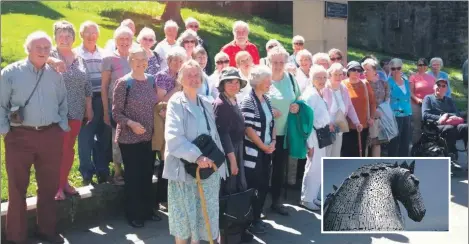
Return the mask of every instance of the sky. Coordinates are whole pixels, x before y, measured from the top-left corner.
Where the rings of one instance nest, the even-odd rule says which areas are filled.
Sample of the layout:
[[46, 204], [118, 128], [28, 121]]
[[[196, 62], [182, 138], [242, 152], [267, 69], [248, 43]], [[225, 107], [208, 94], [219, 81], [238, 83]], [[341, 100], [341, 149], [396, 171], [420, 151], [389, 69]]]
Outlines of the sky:
[[[407, 211], [399, 201], [399, 203], [402, 214], [404, 216], [405, 230], [413, 231], [438, 230], [449, 230], [448, 225], [449, 221], [448, 217], [449, 213], [449, 180], [450, 174], [448, 165], [449, 161], [445, 159], [433, 159], [415, 159], [415, 169], [414, 173], [420, 181], [420, 190], [426, 209], [426, 214], [421, 222], [415, 222], [407, 216]], [[334, 184], [339, 187], [345, 178], [362, 165], [382, 162], [393, 163], [397, 161], [401, 164], [405, 159], [409, 165], [413, 158], [387, 159], [379, 158], [349, 159], [337, 158], [335, 159], [323, 159], [323, 184], [324, 194], [321, 199], [325, 200], [325, 196], [333, 191], [332, 185]]]

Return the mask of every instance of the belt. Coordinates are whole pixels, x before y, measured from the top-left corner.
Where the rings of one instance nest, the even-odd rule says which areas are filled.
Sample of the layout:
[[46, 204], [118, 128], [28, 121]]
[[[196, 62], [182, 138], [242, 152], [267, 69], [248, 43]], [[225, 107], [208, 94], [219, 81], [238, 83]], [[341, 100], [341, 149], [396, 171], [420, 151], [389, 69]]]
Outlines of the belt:
[[53, 123], [45, 126], [23, 126], [25, 125], [18, 126], [14, 126], [11, 128], [20, 128], [28, 130], [41, 131], [52, 127], [59, 124], [55, 123]]

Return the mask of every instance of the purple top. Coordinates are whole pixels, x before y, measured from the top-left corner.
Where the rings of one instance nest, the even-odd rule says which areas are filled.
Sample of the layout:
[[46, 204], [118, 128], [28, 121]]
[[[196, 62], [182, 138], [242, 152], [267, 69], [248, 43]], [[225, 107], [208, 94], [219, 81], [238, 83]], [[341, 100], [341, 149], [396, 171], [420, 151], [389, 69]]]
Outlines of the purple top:
[[157, 87], [158, 87], [165, 90], [166, 92], [170, 92], [176, 85], [176, 77], [173, 78], [169, 73], [169, 68], [167, 68], [157, 73], [155, 77], [156, 81], [155, 80]]
[[146, 73], [150, 74], [154, 76], [161, 70], [161, 65], [160, 65], [162, 61], [158, 54], [155, 54], [149, 58], [148, 62], [148, 66], [145, 72]]
[[[126, 144], [132, 144], [142, 142], [151, 141], [153, 132], [154, 119], [153, 114], [153, 108], [157, 102], [157, 88], [152, 86], [147, 80], [143, 81], [138, 80], [134, 80], [130, 89], [126, 100], [127, 81], [126, 81], [130, 74], [123, 77], [118, 79], [113, 93], [112, 115], [117, 124], [116, 133], [116, 142]], [[135, 134], [127, 125], [128, 119], [139, 123], [144, 127], [146, 131], [144, 134], [140, 135]], [[148, 76], [147, 79], [155, 80], [153, 76]]]

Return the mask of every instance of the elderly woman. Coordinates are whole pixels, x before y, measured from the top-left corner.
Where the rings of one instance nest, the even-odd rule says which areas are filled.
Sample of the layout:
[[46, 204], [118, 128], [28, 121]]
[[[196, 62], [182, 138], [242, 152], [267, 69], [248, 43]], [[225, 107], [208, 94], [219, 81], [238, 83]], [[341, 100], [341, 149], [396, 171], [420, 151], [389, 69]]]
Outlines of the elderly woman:
[[[183, 87], [182, 91], [175, 93], [168, 102], [166, 115], [165, 130], [166, 147], [165, 152], [165, 164], [162, 176], [168, 180], [168, 200], [169, 230], [171, 235], [175, 236], [176, 243], [187, 243], [187, 239], [191, 239], [192, 243], [197, 243], [201, 240], [209, 241], [201, 206], [196, 180], [186, 172], [184, 164], [181, 159], [197, 164], [202, 168], [214, 168], [214, 162], [203, 155], [198, 147], [191, 142], [201, 134], [209, 134], [221, 150], [222, 145], [217, 132], [212, 106], [203, 96], [197, 95], [202, 83], [202, 70], [196, 61], [190, 60], [182, 65], [178, 75], [178, 81]], [[219, 236], [219, 200], [220, 178], [225, 179], [228, 173], [224, 162], [211, 176], [201, 182], [204, 192], [212, 236], [215, 238]]]
[[[112, 102], [112, 94], [117, 80], [127, 74], [131, 71], [128, 61], [129, 50], [132, 42], [133, 32], [128, 27], [120, 26], [114, 33], [114, 38], [118, 49], [103, 58], [102, 69], [102, 73], [101, 96], [103, 104], [104, 116], [104, 121], [106, 124], [111, 126], [111, 113], [110, 109]], [[123, 184], [122, 167], [122, 156], [118, 146], [114, 139], [116, 132], [115, 127], [112, 130], [112, 154], [114, 165], [114, 183], [119, 185]]]
[[451, 89], [449, 81], [449, 75], [445, 72], [441, 71], [441, 70], [443, 67], [443, 61], [442, 59], [438, 57], [435, 57], [430, 60], [430, 66], [431, 70], [426, 73], [431, 75], [436, 79], [434, 80], [440, 79], [444, 79], [447, 81], [448, 81], [447, 91], [445, 95], [445, 96], [450, 97], [451, 97]]
[[236, 21], [233, 25], [233, 32], [234, 40], [222, 47], [221, 51], [227, 53], [229, 57], [231, 67], [236, 67], [236, 63], [235, 58], [238, 52], [247, 51], [251, 55], [254, 64], [258, 65], [260, 60], [260, 56], [256, 45], [248, 41], [249, 31], [249, 26], [246, 22], [242, 21]]
[[74, 187], [69, 185], [68, 180], [68, 176], [72, 166], [75, 152], [74, 145], [82, 124], [84, 115], [85, 115], [88, 122], [92, 120], [93, 114], [91, 99], [92, 95], [91, 84], [87, 79], [84, 61], [77, 53], [72, 50], [72, 46], [76, 36], [74, 28], [72, 24], [66, 21], [59, 21], [54, 24], [54, 35], [57, 46], [49, 55], [64, 62], [66, 66], [66, 71], [62, 73], [67, 91], [68, 117], [68, 123], [71, 130], [64, 133], [63, 149], [60, 176], [60, 181], [58, 191], [55, 197], [56, 200], [65, 200], [65, 193], [73, 195], [78, 194]]
[[339, 63], [333, 63], [327, 72], [329, 78], [323, 91], [323, 97], [327, 104], [330, 117], [336, 129], [336, 138], [332, 145], [326, 147], [326, 155], [329, 157], [340, 157], [343, 138], [343, 133], [349, 131], [349, 123], [353, 124], [358, 132], [361, 132], [363, 128], [359, 120], [346, 86], [342, 84], [343, 76], [343, 66]]
[[241, 107], [241, 111], [245, 121], [245, 135], [244, 144], [245, 148], [244, 153], [244, 167], [248, 188], [255, 188], [258, 192], [257, 197], [253, 203], [253, 222], [250, 228], [251, 232], [256, 234], [265, 233], [266, 226], [260, 220], [264, 204], [269, 188], [272, 154], [276, 149], [276, 135], [275, 122], [271, 102], [267, 95], [271, 85], [272, 77], [271, 69], [266, 66], [256, 66], [252, 71], [252, 75], [249, 81], [253, 88], [248, 96], [244, 98]]
[[[134, 21], [130, 19], [126, 19], [121, 22], [120, 27], [128, 27], [132, 32], [132, 39], [136, 32], [136, 29]], [[117, 43], [115, 42], [115, 38], [114, 38], [107, 41], [104, 48], [106, 51], [113, 52], [117, 49]], [[134, 41], [132, 41], [131, 48], [135, 48], [139, 46], [139, 44]]]
[[388, 145], [388, 156], [393, 157], [408, 157], [412, 134], [411, 133], [411, 118], [412, 114], [411, 103], [411, 90], [409, 81], [403, 77], [401, 71], [403, 63], [400, 59], [395, 58], [390, 61], [391, 75], [388, 80], [390, 92], [390, 104], [396, 118], [399, 133], [397, 137], [393, 138]]
[[326, 70], [329, 68], [331, 61], [328, 54], [324, 53], [317, 53], [313, 55], [312, 59], [313, 65], [319, 65], [323, 66]]
[[[209, 83], [211, 87], [215, 87], [218, 86], [219, 80], [221, 73], [221, 72], [224, 68], [229, 67], [229, 55], [223, 52], [219, 52], [219, 53], [215, 55], [214, 59], [216, 66], [215, 65], [215, 70], [212, 75], [209, 76]], [[219, 93], [218, 89], [213, 89], [213, 93], [217, 98], [219, 94]]]
[[304, 49], [304, 45], [305, 41], [304, 37], [300, 36], [301, 35], [297, 35], [292, 38], [292, 42], [293, 54], [290, 55], [288, 59], [288, 63], [294, 64], [297, 69], [300, 65], [297, 61], [297, 60], [296, 56], [298, 52]]
[[155, 32], [151, 29], [147, 27], [144, 27], [140, 32], [137, 37], [137, 41], [139, 42], [141, 47], [146, 51], [147, 57], [149, 57], [148, 62], [148, 69], [144, 72], [152, 75], [156, 75], [161, 69], [161, 67], [163, 60], [159, 55], [157, 52], [151, 50], [151, 46], [152, 48], [156, 42], [156, 37]]
[[158, 221], [162, 219], [153, 212], [154, 200], [152, 185], [152, 181], [154, 161], [154, 156], [151, 142], [153, 130], [153, 108], [162, 97], [164, 91], [156, 87], [153, 76], [144, 73], [148, 65], [148, 58], [146, 52], [143, 48], [135, 48], [130, 51], [128, 56], [131, 72], [118, 79], [113, 93], [112, 110], [112, 115], [117, 124], [116, 131], [116, 140], [121, 150], [123, 162], [125, 167], [125, 178], [126, 182], [124, 190], [125, 194], [125, 209], [127, 221], [132, 227], [139, 228], [144, 227], [144, 220], [153, 220]]
[[176, 22], [172, 20], [168, 20], [167, 22], [166, 20], [164, 27], [164, 31], [165, 39], [164, 39], [157, 44], [154, 50], [161, 57], [163, 62], [161, 64], [161, 70], [165, 70], [168, 66], [167, 61], [166, 63], [168, 53], [171, 48], [178, 46], [178, 44], [176, 40], [177, 38], [179, 26]]
[[313, 62], [313, 57], [311, 53], [307, 50], [306, 49], [299, 51], [296, 55], [296, 61], [299, 65], [299, 69], [297, 69], [295, 78], [297, 79], [298, 85], [301, 93], [303, 93], [308, 85], [310, 85], [310, 75], [309, 77], [311, 67]]
[[338, 63], [342, 64], [343, 60], [344, 61], [343, 57], [343, 53], [338, 49], [334, 48], [330, 50], [329, 51], [328, 53], [331, 63]]
[[[363, 81], [359, 79], [362, 68], [360, 64], [356, 61], [350, 61], [347, 66], [347, 71], [348, 79], [344, 80], [343, 82], [348, 92], [360, 123], [363, 130], [361, 131], [357, 124], [352, 122], [348, 119], [350, 131], [343, 134], [343, 145], [341, 149], [341, 157], [357, 157], [366, 156], [365, 153], [367, 146], [367, 140], [369, 132], [368, 128], [373, 125], [375, 116], [376, 106], [376, 100], [371, 86], [368, 81]], [[361, 142], [360, 148], [359, 146], [359, 142]]]
[[284, 148], [284, 144], [287, 120], [289, 113], [295, 114], [298, 113], [299, 105], [294, 103], [300, 94], [300, 91], [296, 81], [293, 76], [285, 71], [285, 66], [289, 56], [287, 51], [281, 47], [276, 47], [269, 52], [268, 57], [271, 64], [272, 74], [272, 85], [268, 95], [272, 102], [273, 111], [275, 120], [277, 134], [275, 139], [278, 143], [276, 145], [275, 152], [273, 156], [272, 184], [271, 188], [272, 198], [272, 204], [271, 208], [273, 211], [282, 215], [288, 215], [288, 213], [284, 207], [280, 204], [280, 197], [281, 189], [284, 183], [284, 176], [289, 154], [288, 152], [288, 148]]
[[187, 29], [180, 35], [177, 41], [181, 47], [183, 47], [186, 51], [187, 59], [188, 59], [192, 58], [192, 54], [195, 48], [198, 44], [199, 46], [197, 33], [190, 29]]
[[[279, 40], [274, 39], [270, 39], [266, 44], [266, 53], [268, 54], [271, 49], [278, 46], [283, 46], [277, 41]], [[268, 58], [266, 57], [260, 59], [260, 65], [264, 65], [270, 67], [270, 63], [268, 62]]]
[[[250, 78], [251, 72], [253, 65], [253, 59], [248, 51], [241, 51], [236, 54], [236, 55], [235, 59], [237, 67], [238, 68], [240, 72], [241, 78], [245, 80], [249, 80]], [[245, 96], [249, 95], [251, 88], [251, 87], [248, 83], [248, 85], [239, 91], [241, 92], [237, 94], [237, 98], [238, 102], [239, 103], [243, 101]]]
[[172, 95], [181, 90], [181, 86], [176, 80], [179, 70], [184, 62], [187, 58], [186, 51], [181, 47], [176, 47], [169, 50], [167, 56], [167, 60], [168, 68], [161, 71], [155, 76], [157, 86], [162, 89], [166, 91], [166, 95], [164, 96], [163, 101], [167, 102], [171, 97]]
[[422, 113], [421, 109], [424, 97], [433, 94], [433, 87], [435, 83], [435, 79], [432, 75], [425, 73], [428, 69], [428, 61], [424, 58], [420, 58], [417, 62], [417, 72], [411, 75], [409, 79], [410, 86], [411, 92], [412, 104], [412, 143], [416, 143], [420, 139], [421, 133], [421, 129]]
[[[377, 70], [378, 64], [376, 60], [372, 59], [367, 59], [362, 63], [362, 67], [365, 72], [366, 79], [372, 87], [375, 97], [377, 106], [385, 102], [389, 102], [389, 91], [388, 82], [381, 80], [377, 74]], [[380, 116], [380, 112], [376, 110], [375, 117], [375, 121], [369, 129], [369, 135], [371, 146], [371, 157], [381, 157], [381, 150], [380, 143], [378, 139], [378, 134], [380, 130], [378, 120]]]
[[[301, 204], [307, 208], [314, 211], [320, 210], [321, 203], [318, 199], [320, 193], [321, 177], [321, 159], [326, 156], [326, 147], [319, 148], [318, 139], [314, 130], [307, 140], [308, 153], [303, 180], [301, 194]], [[300, 99], [304, 100], [306, 104], [310, 106], [314, 112], [314, 119], [313, 123], [314, 127], [318, 129], [326, 127], [332, 132], [334, 132], [334, 126], [330, 118], [328, 108], [323, 96], [322, 91], [325, 86], [327, 79], [327, 71], [323, 66], [317, 65], [313, 65], [310, 74], [311, 79], [313, 84], [307, 87]]]
[[[208, 75], [204, 72], [203, 73], [203, 83], [198, 93], [204, 96], [211, 102], [215, 101], [216, 95], [215, 97], [216, 92], [214, 92], [215, 88], [209, 81], [209, 79]], [[208, 55], [205, 49], [200, 45], [196, 47], [195, 47], [192, 53], [192, 59], [198, 62], [203, 71], [206, 66], [207, 65]]]

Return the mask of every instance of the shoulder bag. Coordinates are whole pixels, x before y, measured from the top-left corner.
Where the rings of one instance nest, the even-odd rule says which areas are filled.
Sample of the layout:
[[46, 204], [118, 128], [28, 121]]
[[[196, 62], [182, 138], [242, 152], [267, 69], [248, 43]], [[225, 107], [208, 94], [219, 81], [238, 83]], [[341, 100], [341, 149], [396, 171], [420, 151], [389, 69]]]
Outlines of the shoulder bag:
[[[320, 128], [318, 129], [313, 126], [313, 127], [316, 132], [317, 137], [318, 141], [319, 148], [323, 148], [333, 144], [335, 140], [335, 135], [334, 133], [330, 131], [329, 124], [328, 124], [322, 128]], [[325, 104], [325, 105], [327, 109], [327, 103], [321, 98]]]

